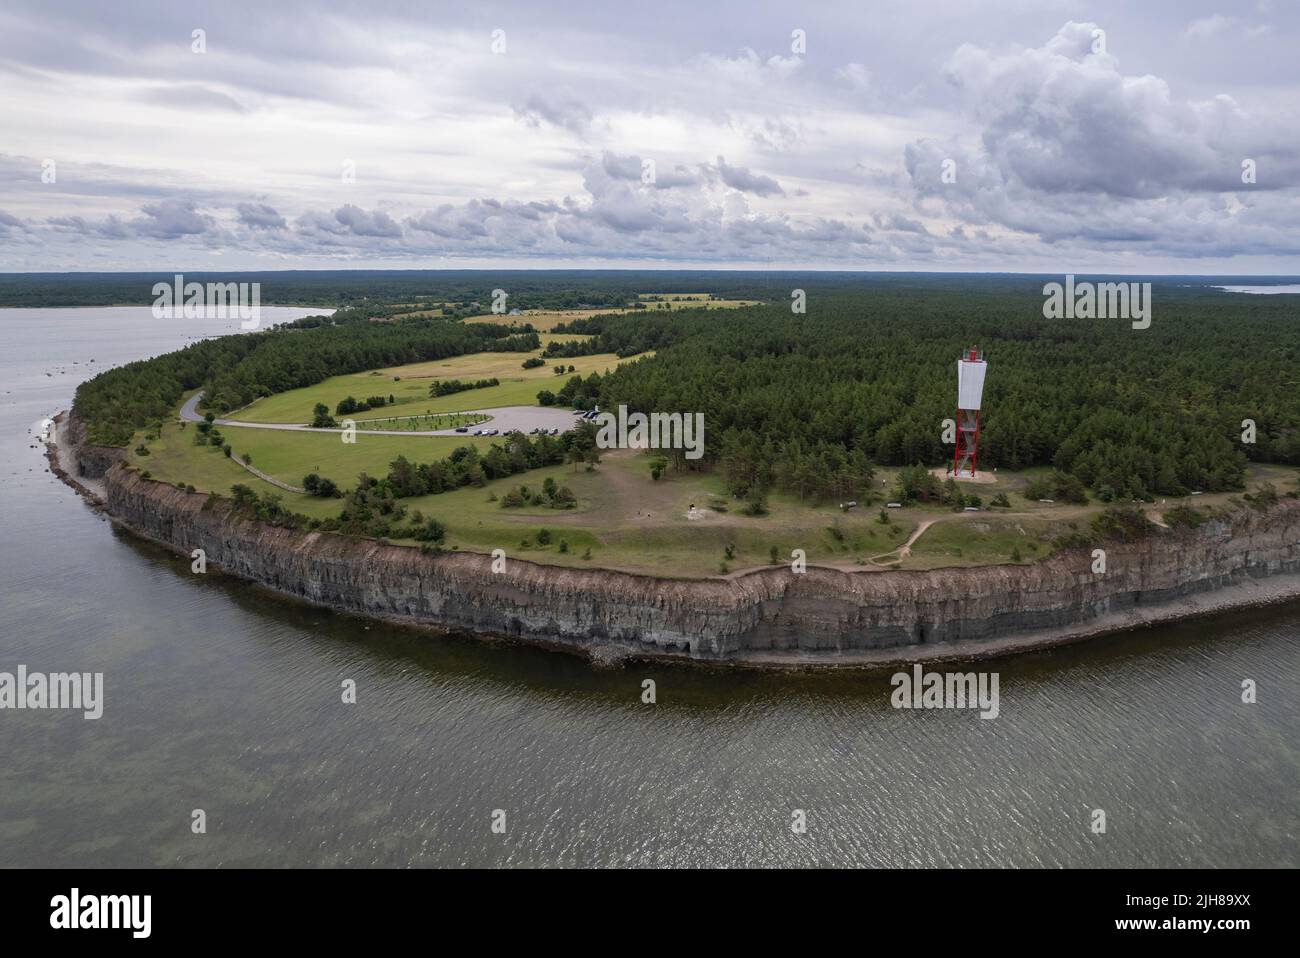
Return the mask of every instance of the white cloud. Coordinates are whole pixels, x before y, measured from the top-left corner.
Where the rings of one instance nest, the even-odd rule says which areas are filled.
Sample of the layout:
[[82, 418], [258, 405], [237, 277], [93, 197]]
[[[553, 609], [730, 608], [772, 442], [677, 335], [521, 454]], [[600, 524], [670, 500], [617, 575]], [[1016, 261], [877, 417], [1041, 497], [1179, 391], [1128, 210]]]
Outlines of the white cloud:
[[[191, 54], [186, 5], [12, 0], [0, 15], [0, 128], [6, 132], [0, 179], [1, 222], [0, 269], [73, 268], [89, 261], [137, 269], [208, 254], [248, 265], [490, 263], [689, 263], [1004, 267], [1089, 260], [1139, 269], [1183, 259], [1205, 272], [1243, 261], [1293, 267], [1300, 168], [1300, 81], [1287, 66], [1298, 17], [1277, 4], [1189, 20], [1179, 5], [1158, 3], [1106, 23], [1108, 53], [1092, 53], [1094, 25], [1046, 21], [1038, 0], [991, 0], [976, 10], [952, 0], [871, 18], [847, 0], [803, 11], [809, 54], [790, 55], [788, 14], [755, 6], [744, 15], [680, 0], [620, 9], [616, 18], [581, 6], [548, 12], [509, 2], [498, 9], [510, 51], [494, 57], [481, 18], [461, 9], [416, 12], [389, 0], [223, 4], [208, 11], [209, 54]], [[1258, 183], [1240, 183], [1240, 163], [1256, 160]], [[40, 182], [45, 158], [58, 161], [58, 183]], [[957, 182], [940, 181], [944, 160], [956, 162]], [[354, 161], [355, 182], [339, 178], [344, 160]]]

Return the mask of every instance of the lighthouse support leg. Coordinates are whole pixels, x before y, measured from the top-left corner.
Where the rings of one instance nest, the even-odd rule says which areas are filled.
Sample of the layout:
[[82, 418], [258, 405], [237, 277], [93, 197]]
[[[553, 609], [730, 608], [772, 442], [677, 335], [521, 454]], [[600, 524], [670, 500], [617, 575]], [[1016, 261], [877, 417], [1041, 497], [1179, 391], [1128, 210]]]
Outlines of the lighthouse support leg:
[[954, 479], [975, 479], [976, 471], [979, 425], [979, 410], [958, 410], [956, 446], [954, 457]]

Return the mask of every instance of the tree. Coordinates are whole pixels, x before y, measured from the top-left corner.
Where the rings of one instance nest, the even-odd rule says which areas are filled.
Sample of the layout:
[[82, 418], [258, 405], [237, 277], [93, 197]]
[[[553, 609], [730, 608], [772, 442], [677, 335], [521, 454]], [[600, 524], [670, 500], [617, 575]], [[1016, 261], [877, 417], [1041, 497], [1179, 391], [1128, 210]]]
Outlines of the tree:
[[333, 428], [337, 426], [335, 419], [330, 414], [328, 408], [324, 403], [316, 403], [313, 409], [313, 420], [311, 424], [312, 428]]
[[445, 526], [435, 518], [429, 518], [425, 524], [412, 533], [412, 537], [418, 541], [436, 543], [441, 543], [445, 540], [446, 532]]

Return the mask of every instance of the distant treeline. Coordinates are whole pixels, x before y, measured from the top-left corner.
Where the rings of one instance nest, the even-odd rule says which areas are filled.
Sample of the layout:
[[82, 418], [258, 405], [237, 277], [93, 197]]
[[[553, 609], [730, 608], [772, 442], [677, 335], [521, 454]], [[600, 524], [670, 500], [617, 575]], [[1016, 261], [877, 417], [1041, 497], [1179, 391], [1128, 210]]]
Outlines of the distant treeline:
[[[771, 297], [773, 280], [760, 273], [746, 274], [666, 271], [400, 270], [182, 272], [186, 283], [260, 283], [260, 303], [330, 307], [393, 305], [414, 308], [436, 302], [458, 304], [467, 309], [476, 302], [480, 314], [490, 311], [494, 289], [505, 290], [507, 309], [563, 309], [585, 307], [621, 307], [634, 304], [639, 292], [710, 290], [723, 296], [745, 298]], [[159, 282], [172, 284], [176, 272], [120, 273], [0, 273], [0, 306], [94, 306], [118, 304], [150, 305], [154, 300], [153, 285]]]
[[[235, 272], [183, 272], [186, 282], [260, 282], [262, 304], [303, 305], [341, 308], [351, 306], [411, 308], [433, 302], [478, 303], [484, 313], [491, 307], [493, 289], [508, 292], [507, 308], [568, 308], [628, 305], [641, 293], [710, 292], [721, 298], [790, 302], [792, 290], [801, 288], [810, 295], [825, 292], [909, 292], [921, 295], [945, 291], [977, 296], [1017, 293], [1039, 295], [1045, 281], [1061, 281], [1061, 275], [1039, 276], [1002, 274], [902, 273], [807, 271], [611, 270], [291, 270]], [[0, 273], [0, 306], [85, 306], [152, 303], [155, 282], [173, 283], [175, 271], [124, 273]], [[1163, 302], [1204, 294], [1205, 285], [1241, 282], [1241, 277], [1174, 277], [1163, 281], [1159, 294]], [[1251, 282], [1295, 282], [1294, 276], [1252, 277]], [[1233, 294], [1210, 293], [1225, 300]], [[1129, 277], [1161, 281], [1161, 277]]]

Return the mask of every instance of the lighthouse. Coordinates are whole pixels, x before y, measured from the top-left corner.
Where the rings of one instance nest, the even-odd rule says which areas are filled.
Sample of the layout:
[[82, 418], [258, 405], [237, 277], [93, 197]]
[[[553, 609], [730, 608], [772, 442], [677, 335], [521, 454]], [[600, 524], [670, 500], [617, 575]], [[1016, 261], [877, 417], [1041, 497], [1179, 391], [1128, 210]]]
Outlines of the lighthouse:
[[967, 355], [957, 360], [958, 401], [956, 443], [953, 471], [954, 479], [975, 479], [979, 430], [980, 409], [987, 365], [976, 347], [972, 347]]

